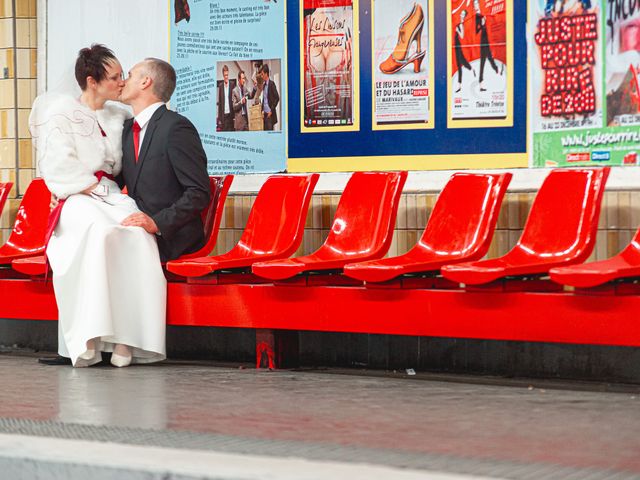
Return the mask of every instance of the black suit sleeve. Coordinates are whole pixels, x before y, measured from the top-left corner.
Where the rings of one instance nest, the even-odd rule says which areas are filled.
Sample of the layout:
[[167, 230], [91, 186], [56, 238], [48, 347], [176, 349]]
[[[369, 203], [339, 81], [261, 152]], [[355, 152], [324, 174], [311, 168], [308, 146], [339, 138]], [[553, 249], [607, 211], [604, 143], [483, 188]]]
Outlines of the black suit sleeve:
[[276, 83], [272, 83], [273, 86], [272, 91], [274, 99], [273, 104], [273, 108], [277, 107], [278, 103], [279, 105], [280, 97], [277, 88], [275, 84]]
[[206, 168], [206, 157], [198, 134], [194, 126], [186, 118], [180, 118], [169, 132], [167, 151], [167, 157], [179, 183], [183, 188], [183, 194], [170, 206], [156, 213], [152, 217], [159, 229], [160, 233], [163, 237], [169, 238], [184, 225], [201, 213], [203, 209], [207, 207], [210, 196], [210, 189], [208, 176]]

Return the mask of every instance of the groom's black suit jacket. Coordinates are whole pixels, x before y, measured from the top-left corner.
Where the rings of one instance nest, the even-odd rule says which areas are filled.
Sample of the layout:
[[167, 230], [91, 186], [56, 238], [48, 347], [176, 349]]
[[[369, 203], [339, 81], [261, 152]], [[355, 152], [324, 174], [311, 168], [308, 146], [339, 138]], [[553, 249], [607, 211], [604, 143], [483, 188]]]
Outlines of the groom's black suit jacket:
[[168, 109], [163, 105], [155, 111], [148, 124], [140, 150], [138, 162], [135, 161], [132, 129], [133, 119], [127, 120], [124, 125], [122, 143], [123, 149], [122, 172], [118, 182], [122, 185], [126, 185], [128, 193], [136, 202], [141, 211], [152, 217], [161, 232], [157, 237], [161, 260], [165, 261], [177, 258], [182, 254], [192, 252], [202, 247], [205, 241], [204, 230], [200, 214], [209, 203], [210, 189], [205, 154], [197, 131], [188, 119]]

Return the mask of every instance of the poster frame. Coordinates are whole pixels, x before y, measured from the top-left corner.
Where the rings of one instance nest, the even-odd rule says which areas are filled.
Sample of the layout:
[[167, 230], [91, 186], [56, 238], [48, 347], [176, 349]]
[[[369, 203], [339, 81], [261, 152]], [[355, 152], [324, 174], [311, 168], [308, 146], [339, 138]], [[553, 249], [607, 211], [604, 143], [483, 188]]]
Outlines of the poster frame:
[[[435, 129], [435, 83], [434, 67], [435, 69], [434, 54], [434, 4], [435, 0], [428, 0], [429, 36], [429, 48], [427, 52], [428, 58], [429, 80], [429, 117], [427, 123], [413, 123], [382, 125], [376, 125], [376, 105], [375, 88], [372, 88], [372, 130], [404, 130]], [[378, 0], [371, 0], [371, 69], [371, 81], [375, 83], [375, 36], [375, 2]]]
[[477, 128], [510, 127], [514, 126], [513, 109], [514, 93], [513, 89], [514, 67], [514, 9], [513, 0], [505, 0], [506, 8], [506, 31], [507, 83], [506, 87], [507, 91], [507, 114], [505, 118], [498, 119], [492, 118], [465, 119], [454, 119], [452, 116], [452, 107], [451, 103], [452, 89], [451, 80], [453, 67], [451, 53], [453, 47], [452, 42], [452, 34], [453, 30], [452, 19], [452, 5], [451, 0], [446, 0], [446, 12], [447, 40], [446, 44], [447, 52], [446, 56], [447, 60], [447, 128], [453, 129], [460, 128]]
[[[299, 0], [299, 12], [298, 27], [301, 41], [299, 54], [300, 60], [299, 80], [300, 96], [300, 128], [302, 134], [311, 133], [346, 132], [360, 131], [360, 55], [359, 4], [359, 0], [352, 0], [353, 35], [352, 40], [352, 52], [353, 86], [352, 95], [354, 100], [353, 107], [353, 125], [334, 126], [307, 127], [304, 122], [304, 63], [303, 58], [304, 54], [302, 46], [304, 35], [304, 0]], [[288, 53], [285, 48], [285, 53]]]

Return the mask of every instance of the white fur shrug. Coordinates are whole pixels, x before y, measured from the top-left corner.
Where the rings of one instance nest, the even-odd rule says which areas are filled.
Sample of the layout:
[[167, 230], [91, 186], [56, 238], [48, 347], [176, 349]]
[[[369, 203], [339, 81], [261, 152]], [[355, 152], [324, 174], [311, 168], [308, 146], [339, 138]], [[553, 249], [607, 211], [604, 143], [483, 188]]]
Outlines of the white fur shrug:
[[[72, 96], [53, 94], [46, 94], [36, 99], [29, 120], [32, 137], [36, 148], [40, 172], [47, 186], [53, 194], [62, 199], [86, 189], [96, 182], [95, 172], [102, 170], [115, 176], [121, 171], [122, 150], [121, 146], [123, 124], [126, 118], [131, 116], [125, 109], [109, 101], [102, 110], [93, 111]], [[106, 137], [101, 134], [100, 127], [105, 131]]]

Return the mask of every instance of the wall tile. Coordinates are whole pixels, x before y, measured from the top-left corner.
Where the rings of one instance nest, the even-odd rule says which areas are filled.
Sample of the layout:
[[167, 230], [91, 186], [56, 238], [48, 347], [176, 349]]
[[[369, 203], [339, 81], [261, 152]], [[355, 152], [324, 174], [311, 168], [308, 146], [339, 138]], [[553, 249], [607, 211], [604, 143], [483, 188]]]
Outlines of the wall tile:
[[520, 228], [520, 209], [519, 198], [518, 194], [509, 194], [509, 200], [507, 206], [508, 213], [507, 214], [507, 228], [514, 230]]
[[605, 192], [604, 197], [605, 201], [604, 204], [606, 207], [606, 222], [605, 224], [607, 229], [616, 229], [619, 223], [618, 212], [618, 205], [617, 192]]
[[333, 220], [335, 217], [341, 196], [339, 195], [331, 195], [331, 202], [330, 215], [331, 217], [329, 227], [333, 224]]
[[427, 194], [416, 194], [416, 207], [417, 227], [423, 230], [426, 226], [428, 214], [427, 201]]
[[13, 226], [14, 220], [18, 210], [20, 203], [20, 199], [10, 199], [6, 202], [2, 218], [0, 221], [0, 228], [7, 228], [11, 229]]
[[16, 0], [16, 17], [36, 17], [36, 0]]
[[9, 18], [0, 19], [0, 49], [12, 48], [14, 47], [13, 30], [13, 19]]
[[234, 198], [233, 224], [234, 229], [245, 227], [244, 226], [243, 215], [243, 211], [242, 196], [236, 195]]
[[407, 204], [407, 229], [418, 229], [417, 199], [417, 194], [406, 194]]
[[322, 195], [321, 199], [322, 205], [322, 217], [321, 228], [329, 228], [331, 224], [332, 220], [331, 209], [331, 199], [329, 195]]
[[12, 0], [0, 0], [0, 18], [9, 18], [13, 17], [13, 4]]
[[35, 153], [30, 139], [25, 139], [21, 140], [18, 140], [18, 144], [19, 168], [31, 168], [35, 169], [36, 167], [34, 160]]
[[497, 222], [497, 229], [505, 229], [509, 228], [509, 219], [511, 198], [511, 194], [507, 193], [504, 198], [499, 214]]
[[36, 19], [16, 19], [16, 48], [37, 48], [37, 24]]
[[34, 100], [36, 96], [36, 79], [18, 79], [17, 82], [18, 86], [17, 97], [17, 104], [18, 108], [28, 109], [30, 110]]
[[401, 229], [407, 229], [407, 201], [406, 196], [402, 195], [399, 200], [399, 202], [396, 219], [396, 228]]
[[624, 192], [620, 191], [622, 192], [617, 192], [618, 208], [618, 227], [622, 229], [627, 229], [631, 228], [631, 205], [630, 192]]
[[0, 169], [8, 169], [15, 168], [15, 139], [2, 139], [0, 142]]
[[36, 76], [33, 71], [32, 66], [32, 59], [34, 50], [30, 49], [22, 48], [17, 48], [16, 51], [16, 74], [17, 78], [35, 78]]
[[621, 250], [619, 242], [619, 230], [608, 230], [606, 236], [607, 234], [607, 259], [617, 254]]
[[603, 229], [598, 230], [596, 237], [595, 254], [595, 260], [602, 260], [608, 258], [607, 251], [607, 231]]
[[229, 195], [226, 200], [225, 207], [223, 222], [223, 227], [227, 229], [233, 228], [234, 224], [235, 196]]
[[0, 50], [0, 79], [14, 78], [15, 76], [14, 53], [14, 49], [11, 48], [8, 48]]
[[34, 169], [19, 169], [18, 180], [19, 178], [19, 195], [22, 196], [33, 179], [34, 175]]
[[11, 109], [15, 107], [15, 80], [11, 79], [2, 79], [0, 82], [0, 109]]
[[28, 121], [29, 116], [31, 112], [31, 108], [18, 108], [18, 134], [19, 138], [24, 139], [31, 138]]
[[0, 110], [0, 138], [15, 138], [15, 117], [14, 110]]
[[638, 229], [640, 226], [640, 191], [630, 192], [630, 224], [632, 229]]

